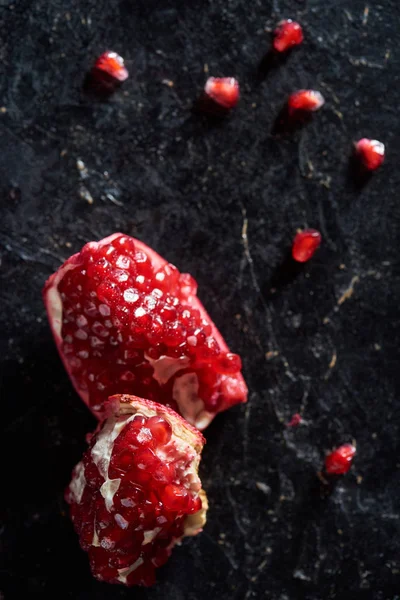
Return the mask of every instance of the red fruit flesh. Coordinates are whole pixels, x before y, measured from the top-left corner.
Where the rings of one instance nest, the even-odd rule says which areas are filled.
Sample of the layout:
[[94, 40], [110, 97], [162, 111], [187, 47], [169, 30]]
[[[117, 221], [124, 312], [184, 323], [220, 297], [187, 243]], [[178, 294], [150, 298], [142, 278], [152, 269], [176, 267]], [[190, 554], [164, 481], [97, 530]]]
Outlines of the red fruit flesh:
[[225, 342], [196, 296], [197, 284], [189, 274], [183, 274], [140, 241], [121, 234], [115, 234], [98, 243], [92, 242], [85, 245], [81, 252], [69, 258], [59, 270], [48, 279], [43, 292], [51, 328], [61, 357], [77, 392], [96, 416], [101, 419], [107, 398], [114, 393], [134, 393], [174, 408], [199, 429], [204, 429], [217, 413], [247, 399], [247, 389], [240, 371], [242, 363], [237, 355], [230, 353]]
[[325, 102], [324, 98], [320, 92], [312, 90], [300, 90], [290, 95], [288, 102], [289, 110], [291, 112], [297, 111], [314, 112], [323, 106]]
[[295, 260], [302, 263], [307, 262], [314, 254], [320, 245], [321, 241], [321, 234], [317, 230], [313, 229], [307, 229], [296, 234], [293, 242], [292, 251], [292, 255]]
[[[152, 585], [155, 581], [155, 569], [166, 562], [174, 545], [184, 537], [199, 534], [206, 520], [207, 500], [197, 473], [204, 440], [202, 435], [171, 409], [133, 396], [122, 395], [112, 397], [107, 405], [108, 418], [98, 427], [82, 460], [74, 469], [71, 483], [66, 492], [66, 499], [70, 506], [71, 517], [82, 548], [88, 552], [93, 575], [99, 580], [128, 585]], [[161, 436], [153, 433], [162, 430], [168, 434]]]
[[326, 456], [325, 461], [325, 469], [326, 473], [339, 475], [347, 473], [351, 469], [352, 462], [356, 453], [356, 448], [351, 444], [344, 444]]
[[204, 90], [207, 96], [208, 96], [215, 102], [224, 108], [230, 109], [236, 106], [239, 100], [240, 94], [238, 81], [234, 78], [218, 78], [210, 77], [206, 82]]
[[385, 145], [377, 140], [373, 140], [364, 138], [355, 143], [355, 149], [358, 156], [365, 168], [369, 170], [375, 170], [381, 166], [384, 160], [385, 156]]
[[289, 19], [280, 22], [274, 32], [273, 47], [276, 52], [284, 52], [297, 45], [301, 44], [304, 38], [302, 27], [296, 22]]
[[97, 59], [95, 63], [94, 68], [106, 73], [106, 74], [115, 79], [122, 82], [128, 78], [129, 74], [127, 70], [124, 65], [124, 59], [119, 55], [115, 52], [111, 51], [106, 51]]

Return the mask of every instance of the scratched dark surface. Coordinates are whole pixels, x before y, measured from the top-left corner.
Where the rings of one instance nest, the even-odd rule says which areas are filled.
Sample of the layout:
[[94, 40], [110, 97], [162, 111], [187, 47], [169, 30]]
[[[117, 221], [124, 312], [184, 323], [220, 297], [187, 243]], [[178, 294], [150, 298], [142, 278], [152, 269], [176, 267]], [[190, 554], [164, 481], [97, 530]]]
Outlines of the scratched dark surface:
[[[393, 600], [400, 597], [400, 522], [399, 291], [400, 143], [398, 117], [400, 6], [397, 0], [385, 0], [380, 5], [366, 0], [274, 0], [119, 0], [0, 0], [0, 49], [1, 339], [2, 387], [1, 598], [43, 597], [85, 599], [137, 598], [141, 600], [346, 599]], [[177, 548], [153, 590], [127, 590], [94, 581], [67, 516], [62, 492], [85, 446], [84, 436], [95, 424], [70, 386], [53, 344], [41, 300], [41, 285], [63, 260], [87, 242], [120, 230], [138, 237], [199, 280], [199, 294], [233, 349], [242, 355], [251, 401], [218, 417], [208, 431], [201, 474], [211, 505], [205, 533]], [[192, 112], [192, 104], [205, 82], [205, 64], [213, 75], [237, 75], [242, 85], [242, 102], [230, 117], [217, 123]], [[103, 102], [82, 93], [84, 75], [94, 58], [107, 47], [123, 54], [132, 77], [110, 98]], [[326, 105], [305, 128], [288, 134], [274, 133], [273, 124], [289, 92], [302, 87], [318, 88], [326, 97]], [[387, 146], [387, 163], [362, 189], [356, 186], [349, 164], [352, 140], [364, 136], [380, 138]], [[296, 17], [305, 27], [306, 42], [278, 66], [268, 71], [262, 59], [270, 44], [269, 30], [281, 17]], [[329, 448], [356, 439], [358, 452], [353, 470], [332, 487], [322, 485], [316, 475]], [[324, 238], [320, 251], [304, 269], [294, 270], [286, 258], [295, 230], [307, 226], [319, 228]], [[295, 429], [285, 425], [297, 411], [305, 422]]]

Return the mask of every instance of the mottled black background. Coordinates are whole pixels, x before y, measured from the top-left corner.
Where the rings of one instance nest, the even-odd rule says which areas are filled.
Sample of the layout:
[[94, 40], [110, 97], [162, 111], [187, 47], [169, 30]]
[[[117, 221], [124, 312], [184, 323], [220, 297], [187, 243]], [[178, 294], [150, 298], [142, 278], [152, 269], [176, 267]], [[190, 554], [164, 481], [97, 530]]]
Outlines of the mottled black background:
[[[217, 0], [0, 0], [0, 32], [1, 358], [2, 362], [1, 585], [2, 598], [40, 597], [86, 599], [135, 598], [141, 600], [355, 599], [392, 600], [400, 598], [399, 315], [400, 132], [399, 123], [399, 0]], [[41, 299], [42, 284], [62, 261], [88, 241], [120, 230], [138, 237], [199, 281], [200, 296], [233, 349], [243, 356], [250, 402], [218, 417], [208, 431], [201, 473], [212, 506], [204, 533], [177, 549], [152, 590], [128, 590], [94, 581], [67, 516], [62, 492], [85, 446], [84, 436], [95, 423], [72, 389], [53, 345]], [[241, 104], [228, 119], [216, 122], [192, 113], [192, 104], [203, 85], [208, 74], [238, 76], [242, 87]], [[124, 55], [131, 77], [108, 101], [99, 101], [82, 93], [83, 78], [95, 57], [108, 47]], [[327, 104], [305, 128], [287, 135], [270, 132], [288, 93], [303, 86], [321, 90]], [[352, 140], [364, 136], [378, 138], [387, 144], [387, 163], [361, 190], [348, 169]], [[267, 71], [262, 59], [270, 44], [270, 29], [283, 17], [297, 18], [304, 25], [306, 42], [280, 65]], [[332, 488], [323, 488], [316, 475], [329, 448], [355, 439], [359, 451], [352, 471]], [[304, 269], [293, 270], [286, 259], [296, 228], [317, 227], [324, 237], [320, 251]], [[304, 424], [294, 429], [285, 426], [294, 412], [302, 412]]]

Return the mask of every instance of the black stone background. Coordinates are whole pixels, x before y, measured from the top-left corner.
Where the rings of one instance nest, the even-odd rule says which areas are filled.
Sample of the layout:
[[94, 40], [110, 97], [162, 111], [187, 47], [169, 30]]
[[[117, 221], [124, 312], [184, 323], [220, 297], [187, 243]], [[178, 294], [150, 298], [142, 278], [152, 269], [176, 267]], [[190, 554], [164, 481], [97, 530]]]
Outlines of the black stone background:
[[[1, 415], [2, 472], [1, 598], [148, 599], [354, 599], [393, 600], [400, 597], [399, 316], [399, 85], [400, 7], [397, 0], [324, 0], [37, 0], [0, 0], [0, 30], [1, 356], [2, 360]], [[199, 294], [232, 348], [242, 355], [250, 402], [218, 417], [208, 430], [201, 475], [212, 506], [204, 533], [177, 548], [153, 590], [125, 589], [94, 581], [67, 516], [62, 493], [85, 446], [85, 435], [95, 423], [73, 390], [56, 353], [41, 300], [43, 282], [64, 260], [88, 241], [119, 230], [138, 237], [199, 281]], [[190, 110], [206, 79], [206, 64], [211, 75], [237, 75], [243, 88], [240, 105], [227, 119], [216, 122]], [[82, 93], [83, 78], [95, 57], [108, 47], [124, 55], [131, 76], [111, 98], [101, 102]], [[319, 89], [326, 97], [326, 105], [305, 128], [287, 134], [270, 132], [289, 92], [304, 87]], [[361, 190], [348, 167], [352, 141], [363, 136], [378, 138], [387, 144], [387, 162]], [[306, 41], [280, 65], [268, 70], [262, 59], [270, 44], [269, 30], [283, 17], [297, 18], [304, 25]], [[322, 485], [316, 475], [329, 448], [355, 439], [359, 450], [352, 471], [331, 487]], [[323, 234], [322, 248], [309, 264], [297, 270], [286, 259], [296, 228], [317, 227]], [[305, 423], [297, 428], [285, 427], [294, 412], [301, 412]], [[87, 170], [78, 171], [77, 160], [83, 161]]]

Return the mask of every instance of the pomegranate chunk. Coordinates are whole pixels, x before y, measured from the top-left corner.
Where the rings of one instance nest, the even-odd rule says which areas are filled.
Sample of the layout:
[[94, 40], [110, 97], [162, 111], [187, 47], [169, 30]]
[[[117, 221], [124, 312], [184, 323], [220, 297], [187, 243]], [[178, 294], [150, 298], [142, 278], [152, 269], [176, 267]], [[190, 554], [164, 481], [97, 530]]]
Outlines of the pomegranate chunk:
[[377, 140], [373, 140], [364, 138], [355, 143], [355, 147], [356, 153], [362, 163], [366, 169], [372, 171], [378, 169], [382, 164], [384, 160], [385, 156], [385, 148], [384, 144]]
[[230, 78], [226, 77], [222, 78], [209, 77], [206, 83], [204, 90], [206, 95], [223, 108], [230, 109], [236, 106], [239, 100], [240, 95], [239, 84], [235, 78]]
[[356, 448], [351, 444], [344, 444], [326, 456], [325, 461], [325, 467], [326, 473], [331, 474], [341, 475], [346, 473], [350, 470], [354, 457], [356, 453]]
[[320, 109], [324, 104], [325, 100], [321, 93], [317, 91], [311, 90], [300, 90], [290, 95], [288, 102], [289, 112], [292, 113], [295, 111], [314, 112]]
[[285, 52], [293, 47], [301, 44], [304, 38], [302, 28], [300, 24], [290, 19], [288, 19], [280, 22], [274, 32], [273, 47], [276, 52]]
[[[199, 429], [204, 429], [217, 413], [247, 399], [247, 389], [241, 373], [240, 357], [230, 352], [224, 340], [196, 296], [197, 284], [191, 276], [180, 272], [143, 243], [123, 234], [115, 234], [98, 243], [90, 242], [77, 254], [68, 259], [60, 269], [48, 279], [43, 292], [51, 328], [61, 357], [76, 390], [95, 415], [101, 419], [107, 398], [114, 393], [133, 393], [170, 406], [175, 409]], [[160, 426], [157, 435], [168, 435]]]
[[127, 70], [124, 65], [124, 59], [119, 55], [115, 52], [111, 51], [106, 51], [97, 59], [95, 63], [94, 68], [105, 73], [111, 77], [121, 82], [125, 81], [128, 78], [129, 74]]
[[292, 249], [292, 255], [295, 260], [302, 263], [307, 262], [314, 254], [320, 245], [321, 241], [321, 236], [320, 232], [314, 229], [307, 229], [297, 233], [294, 239]]
[[134, 396], [120, 395], [111, 398], [107, 406], [107, 417], [91, 438], [89, 448], [73, 471], [72, 480], [66, 492], [66, 497], [75, 529], [79, 536], [82, 549], [88, 552], [92, 574], [99, 580], [114, 583], [149, 586], [155, 582], [155, 569], [166, 562], [174, 545], [185, 536], [193, 536], [201, 532], [206, 519], [207, 499], [198, 476], [200, 456], [205, 440], [202, 435], [171, 409]]

